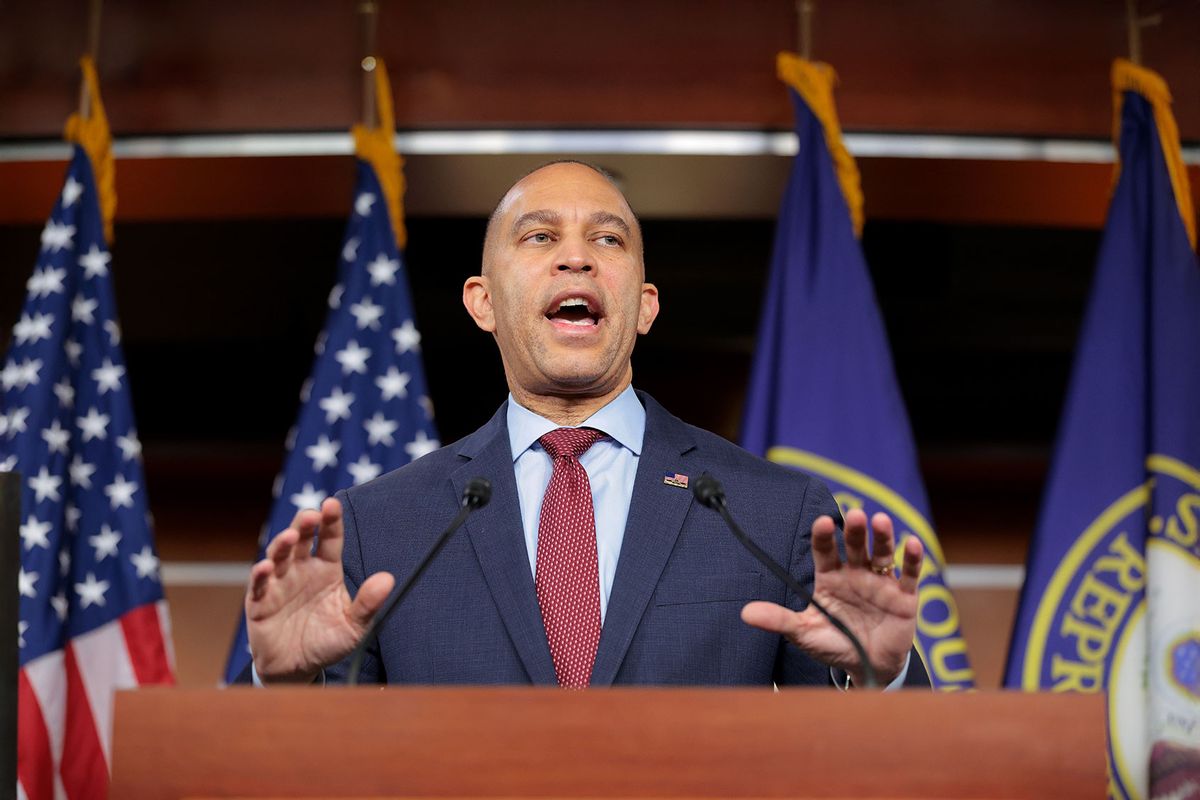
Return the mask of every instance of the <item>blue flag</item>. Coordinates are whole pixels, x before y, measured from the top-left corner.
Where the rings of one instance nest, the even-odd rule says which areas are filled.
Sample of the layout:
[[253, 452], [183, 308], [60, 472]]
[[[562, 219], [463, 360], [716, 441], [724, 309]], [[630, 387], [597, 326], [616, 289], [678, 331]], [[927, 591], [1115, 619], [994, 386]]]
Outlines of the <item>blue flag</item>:
[[[439, 448], [420, 355], [420, 335], [416, 328], [403, 258], [398, 245], [387, 195], [371, 161], [360, 159], [352, 212], [343, 243], [339, 279], [330, 296], [328, 318], [316, 346], [316, 356], [311, 375], [301, 390], [302, 407], [297, 424], [288, 437], [286, 464], [274, 487], [275, 501], [261, 542], [260, 559], [270, 538], [286, 528], [300, 509], [319, 508], [322, 501], [340, 489], [363, 483]], [[226, 668], [226, 682], [233, 682], [250, 662], [244, 614]]]
[[[73, 116], [67, 130], [76, 143], [61, 194], [42, 232], [40, 251], [0, 377], [0, 471], [18, 471], [22, 476], [19, 575], [18, 779], [23, 797], [100, 796], [107, 783], [114, 691], [144, 684], [173, 682], [168, 617], [147, 506], [141, 457], [117, 319], [102, 197], [113, 188], [107, 129], [91, 63], [84, 63], [94, 111], [88, 120]], [[97, 173], [108, 176], [108, 187], [100, 188]], [[94, 170], [91, 148], [103, 169]]]
[[1154, 73], [1119, 60], [1112, 71], [1118, 115], [1120, 175], [1111, 201], [1048, 484], [1031, 552], [1007, 669], [1006, 685], [1019, 688], [1108, 693], [1110, 794], [1121, 797], [1174, 796], [1179, 784], [1200, 774], [1200, 486], [1200, 267], [1194, 254], [1194, 219], [1166, 84]]
[[861, 508], [869, 515], [882, 510], [894, 519], [898, 537], [916, 535], [927, 550], [920, 586], [917, 646], [936, 688], [970, 689], [973, 679], [954, 601], [943, 580], [944, 562], [929, 516], [906, 411], [896, 382], [885, 331], [857, 235], [862, 202], [856, 166], [841, 140], [832, 97], [833, 72], [827, 65], [815, 64], [783, 52], [778, 59], [779, 76], [791, 87], [799, 146], [778, 219], [773, 257], [743, 424], [742, 445], [751, 451], [817, 476], [829, 485], [842, 509]]

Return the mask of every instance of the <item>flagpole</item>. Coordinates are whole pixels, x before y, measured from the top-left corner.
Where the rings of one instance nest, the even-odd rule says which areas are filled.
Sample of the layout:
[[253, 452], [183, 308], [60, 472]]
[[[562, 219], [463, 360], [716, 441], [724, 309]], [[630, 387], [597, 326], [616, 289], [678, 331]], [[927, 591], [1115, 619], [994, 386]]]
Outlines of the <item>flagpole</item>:
[[807, 61], [812, 59], [812, 31], [816, 5], [815, 0], [796, 0], [796, 7], [798, 19], [798, 54]]
[[[85, 55], [95, 63], [97, 58], [100, 38], [100, 28], [102, 12], [102, 0], [89, 0], [89, 7], [88, 26]], [[91, 99], [87, 87], [86, 80], [82, 80], [80, 90], [80, 115], [82, 119], [90, 119]]]
[[363, 0], [357, 9], [360, 14], [364, 57], [361, 62], [363, 77], [362, 123], [368, 130], [377, 127], [376, 92], [374, 75], [377, 32], [378, 4], [377, 0]]
[[1141, 32], [1143, 28], [1155, 26], [1162, 22], [1163, 15], [1159, 13], [1143, 16], [1138, 15], [1137, 0], [1126, 0], [1126, 16], [1129, 52], [1129, 60], [1136, 65], [1142, 66], [1142, 51]]

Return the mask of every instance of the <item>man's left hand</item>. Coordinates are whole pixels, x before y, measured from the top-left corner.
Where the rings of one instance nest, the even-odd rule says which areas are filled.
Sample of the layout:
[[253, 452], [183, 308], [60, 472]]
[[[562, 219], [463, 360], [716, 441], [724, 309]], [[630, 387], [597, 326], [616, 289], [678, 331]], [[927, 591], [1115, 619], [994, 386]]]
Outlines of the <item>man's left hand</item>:
[[[915, 635], [918, 604], [917, 592], [924, 547], [916, 536], [906, 538], [899, 580], [894, 575], [895, 545], [892, 522], [886, 514], [876, 513], [870, 522], [874, 546], [869, 554], [867, 547], [867, 516], [859, 509], [846, 513], [844, 534], [846, 559], [842, 562], [835, 541], [836, 525], [830, 516], [821, 516], [812, 524], [812, 550], [815, 569], [814, 598], [858, 636], [882, 686], [892, 683], [904, 667]], [[759, 628], [779, 633], [815, 659], [846, 671], [855, 685], [864, 686], [864, 673], [854, 646], [811, 604], [800, 613], [774, 603], [751, 602], [742, 609], [742, 621]]]

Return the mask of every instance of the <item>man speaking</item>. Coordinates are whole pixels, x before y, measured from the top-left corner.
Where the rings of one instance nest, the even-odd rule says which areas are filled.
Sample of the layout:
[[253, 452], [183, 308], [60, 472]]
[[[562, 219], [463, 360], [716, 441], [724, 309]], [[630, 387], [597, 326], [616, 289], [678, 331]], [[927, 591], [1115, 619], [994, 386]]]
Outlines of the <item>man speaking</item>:
[[[383, 625], [363, 664], [363, 679], [389, 683], [546, 684], [577, 688], [618, 684], [831, 684], [831, 671], [865, 686], [865, 665], [850, 642], [798, 594], [765, 571], [725, 529], [720, 518], [694, 499], [687, 485], [707, 471], [725, 482], [729, 508], [765, 552], [782, 565], [857, 635], [881, 684], [926, 683], [919, 659], [911, 657], [922, 549], [916, 537], [907, 538], [897, 579], [892, 523], [883, 515], [846, 514], [843, 558], [836, 541], [838, 508], [825, 486], [801, 473], [768, 463], [705, 431], [685, 424], [632, 386], [631, 355], [638, 335], [648, 333], [659, 311], [658, 290], [646, 281], [640, 227], [624, 196], [606, 175], [587, 164], [560, 161], [535, 170], [510, 188], [489, 220], [481, 273], [465, 282], [462, 302], [478, 327], [495, 336], [511, 396], [486, 425], [458, 442], [296, 515], [251, 571], [245, 607], [255, 673], [263, 683], [335, 681], [399, 576], [409, 575], [459, 505], [465, 485], [476, 476], [492, 482], [492, 499], [451, 539]], [[830, 391], [815, 379], [812, 391]]]

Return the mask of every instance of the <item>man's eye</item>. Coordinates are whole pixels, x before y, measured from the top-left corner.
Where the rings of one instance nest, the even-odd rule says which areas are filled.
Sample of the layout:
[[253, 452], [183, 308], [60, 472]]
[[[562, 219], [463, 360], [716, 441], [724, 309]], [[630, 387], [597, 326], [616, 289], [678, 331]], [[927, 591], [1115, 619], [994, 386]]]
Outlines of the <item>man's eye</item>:
[[548, 243], [551, 239], [549, 234], [544, 232], [537, 232], [526, 237], [526, 241], [538, 244]]
[[622, 243], [619, 237], [612, 235], [604, 235], [599, 237], [598, 236], [598, 241], [605, 246], [620, 247]]

